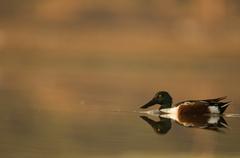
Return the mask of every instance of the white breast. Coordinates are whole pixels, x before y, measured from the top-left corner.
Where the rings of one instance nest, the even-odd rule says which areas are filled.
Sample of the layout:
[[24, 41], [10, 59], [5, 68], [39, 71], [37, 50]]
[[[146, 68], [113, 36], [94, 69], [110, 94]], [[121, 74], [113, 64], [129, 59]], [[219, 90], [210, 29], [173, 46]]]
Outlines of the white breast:
[[178, 110], [178, 107], [174, 107], [172, 108], [168, 108], [160, 109], [160, 111], [166, 113], [171, 114], [169, 113], [173, 114], [171, 113], [177, 114]]
[[174, 120], [178, 121], [178, 108], [180, 107], [172, 107], [174, 108], [170, 108], [160, 109], [160, 113], [161, 112], [167, 113], [165, 114], [161, 114], [161, 117], [169, 118]]

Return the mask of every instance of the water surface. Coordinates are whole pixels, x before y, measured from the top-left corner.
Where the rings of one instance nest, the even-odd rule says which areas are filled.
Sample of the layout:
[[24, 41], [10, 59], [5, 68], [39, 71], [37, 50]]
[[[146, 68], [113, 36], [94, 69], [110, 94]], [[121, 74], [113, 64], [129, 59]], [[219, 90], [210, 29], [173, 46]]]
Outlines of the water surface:
[[[0, 91], [0, 154], [4, 157], [44, 157], [48, 158], [61, 157], [163, 157], [239, 157], [239, 148], [240, 136], [239, 117], [224, 117], [229, 126], [221, 132], [192, 128], [183, 127], [173, 121], [171, 129], [164, 135], [157, 134], [140, 116], [139, 107], [145, 103], [157, 90], [168, 90], [172, 95], [175, 102], [190, 99], [207, 99], [227, 95], [232, 102], [225, 113], [236, 114], [240, 113], [239, 104], [239, 97], [240, 91], [237, 86], [240, 78], [238, 71], [240, 67], [238, 60], [234, 59], [212, 59], [210, 64], [208, 59], [197, 62], [187, 59], [167, 62], [161, 58], [148, 60], [142, 58], [125, 60], [113, 58], [109, 61], [95, 60], [95, 64], [80, 62], [84, 59], [67, 59], [61, 64], [52, 59], [48, 61], [39, 59], [34, 62], [23, 64], [17, 63], [8, 65], [3, 63], [2, 67]], [[148, 116], [154, 120], [159, 118]]]

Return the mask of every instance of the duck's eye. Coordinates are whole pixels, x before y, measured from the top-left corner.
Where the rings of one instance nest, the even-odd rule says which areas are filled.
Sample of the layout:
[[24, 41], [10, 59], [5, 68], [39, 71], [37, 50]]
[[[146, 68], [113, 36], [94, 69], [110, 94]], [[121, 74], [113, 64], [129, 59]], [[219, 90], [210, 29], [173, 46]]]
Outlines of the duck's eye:
[[161, 94], [157, 94], [153, 97], [156, 98], [161, 98], [163, 96]]

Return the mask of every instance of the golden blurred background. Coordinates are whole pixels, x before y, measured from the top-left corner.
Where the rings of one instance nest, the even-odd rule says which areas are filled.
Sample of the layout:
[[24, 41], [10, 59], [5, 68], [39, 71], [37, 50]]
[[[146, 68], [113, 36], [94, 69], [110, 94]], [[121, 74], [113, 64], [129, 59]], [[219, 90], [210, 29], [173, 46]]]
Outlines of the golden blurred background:
[[224, 56], [234, 56], [238, 55], [239, 47], [239, 2], [235, 0], [225, 1], [227, 0], [195, 0], [197, 1], [181, 0], [157, 1], [153, 0], [135, 0], [131, 1], [121, 0], [108, 1], [84, 0], [80, 1], [74, 0], [57, 0], [29, 1], [25, 0], [20, 2], [16, 1], [3, 1], [1, 7], [1, 48], [21, 49], [22, 50], [48, 52], [48, 54], [56, 54], [48, 51], [54, 52], [58, 55], [67, 54], [74, 56], [81, 54], [89, 54], [93, 55], [96, 51], [103, 56], [110, 56], [113, 54], [119, 54], [119, 56], [132, 55], [140, 55], [150, 56], [150, 54], [156, 56], [166, 56], [170, 53], [176, 57], [185, 55], [190, 56]]
[[[109, 1], [87, 0], [10, 0], [0, 0], [0, 74], [1, 134], [3, 138], [0, 148], [6, 150], [1, 154], [7, 156], [9, 150], [14, 149], [13, 154], [30, 157], [37, 154], [41, 156], [58, 157], [60, 153], [68, 155], [70, 151], [75, 156], [83, 155], [85, 149], [87, 154], [97, 152], [103, 155], [107, 153], [121, 153], [120, 157], [137, 153], [143, 146], [134, 146], [135, 129], [141, 129], [140, 125], [124, 124], [112, 114], [109, 115], [105, 112], [120, 111], [134, 111], [158, 90], [167, 90], [172, 94], [175, 102], [185, 99], [211, 98], [226, 95], [233, 101], [233, 106], [229, 107], [229, 112], [239, 112], [239, 97], [240, 91], [238, 87], [240, 78], [240, 2], [236, 0], [158, 0], [115, 0]], [[117, 135], [121, 138], [129, 139], [121, 126], [131, 130], [128, 135], [133, 137], [127, 146], [133, 149], [133, 153], [125, 148], [120, 148], [111, 141]], [[218, 152], [213, 134], [204, 133], [198, 138], [207, 138], [214, 147], [208, 150], [209, 154], [202, 155], [211, 157]], [[196, 132], [190, 138], [191, 139], [193, 151], [198, 151], [195, 147], [204, 142], [196, 137]], [[179, 153], [186, 148], [179, 148], [180, 141], [172, 146]], [[156, 150], [156, 144], [165, 142], [155, 142], [151, 147]], [[84, 150], [74, 150], [77, 144]], [[171, 151], [171, 145], [167, 145], [166, 151]], [[233, 138], [225, 141], [229, 142], [240, 139]], [[139, 120], [131, 118], [134, 124]], [[201, 147], [200, 151], [205, 151], [205, 147]], [[85, 132], [80, 135], [83, 127]], [[26, 148], [32, 148], [30, 153]], [[29, 141], [24, 140], [30, 136]], [[36, 141], [40, 144], [33, 145]], [[221, 149], [226, 147], [220, 145]], [[124, 117], [125, 122], [129, 121]], [[103, 129], [113, 129], [109, 131]], [[106, 142], [105, 138], [111, 142]]]
[[[185, 92], [188, 97], [209, 97], [217, 95], [230, 95], [239, 91], [231, 81], [239, 79], [238, 72], [239, 68], [240, 32], [240, 19], [239, 2], [235, 0], [197, 0], [193, 1], [185, 0], [172, 0], [166, 1], [144, 0], [123, 1], [117, 0], [111, 1], [81, 0], [53, 0], [31, 1], [25, 0], [23, 1], [2, 1], [0, 7], [1, 14], [0, 41], [1, 56], [0, 61], [1, 70], [0, 77], [2, 89], [19, 89], [29, 93], [33, 99], [44, 104], [67, 103], [75, 103], [80, 93], [96, 93], [100, 96], [106, 93], [111, 94], [110, 98], [120, 99], [119, 95], [124, 94], [128, 87], [133, 94], [128, 100], [137, 95], [137, 99], [159, 89], [166, 89], [178, 94], [187, 86], [190, 90]], [[221, 92], [225, 89], [214, 85], [229, 82], [231, 91]]]

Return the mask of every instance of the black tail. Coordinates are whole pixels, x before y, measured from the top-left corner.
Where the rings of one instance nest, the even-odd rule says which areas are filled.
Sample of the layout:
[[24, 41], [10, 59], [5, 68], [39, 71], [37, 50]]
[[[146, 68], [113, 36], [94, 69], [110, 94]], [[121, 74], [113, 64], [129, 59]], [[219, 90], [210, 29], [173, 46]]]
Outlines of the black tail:
[[221, 115], [226, 109], [229, 105], [230, 101], [228, 102], [219, 102], [218, 105], [220, 112]]
[[224, 113], [224, 112], [229, 105], [230, 101], [228, 102], [223, 102], [221, 101], [227, 98], [226, 96], [223, 97], [221, 97], [213, 99], [209, 99], [203, 100], [207, 102], [208, 102], [210, 106], [217, 106], [220, 112], [220, 114]]
[[207, 99], [203, 101], [206, 101], [210, 103], [214, 103], [218, 102], [227, 98], [227, 96], [223, 96], [225, 97], [221, 97], [212, 99]]

